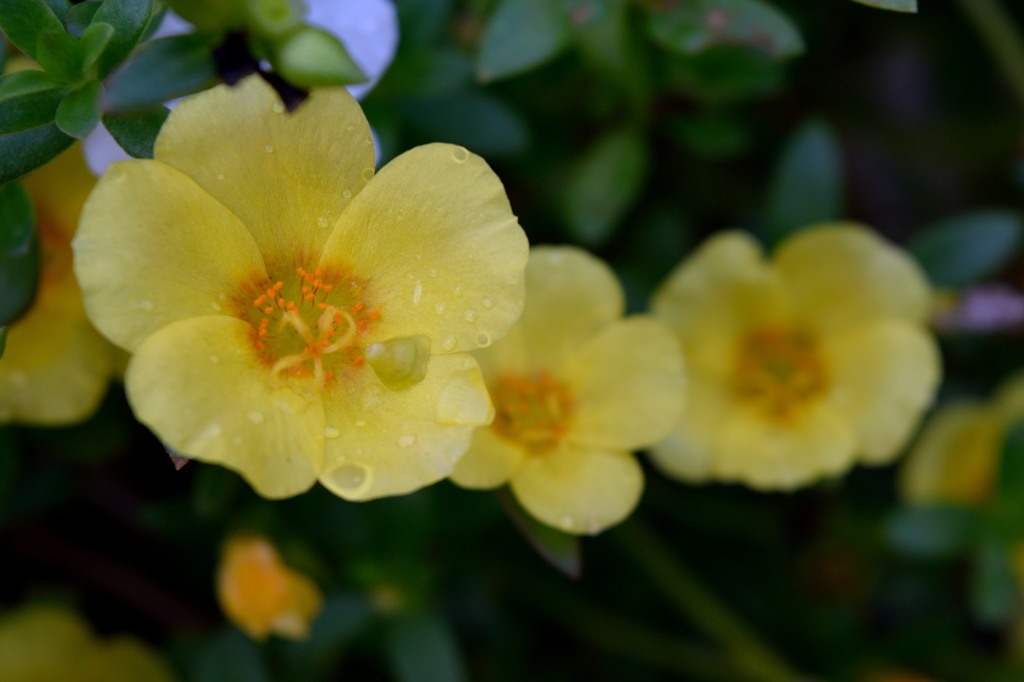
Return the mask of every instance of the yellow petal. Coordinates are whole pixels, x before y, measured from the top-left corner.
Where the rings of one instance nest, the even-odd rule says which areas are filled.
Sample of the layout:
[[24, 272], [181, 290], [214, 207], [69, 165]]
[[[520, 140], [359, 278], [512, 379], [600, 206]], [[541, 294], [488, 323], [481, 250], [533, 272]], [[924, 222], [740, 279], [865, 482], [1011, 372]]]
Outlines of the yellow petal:
[[299, 263], [314, 263], [339, 215], [373, 175], [375, 153], [369, 128], [360, 108], [344, 88], [316, 89], [295, 113], [285, 113], [275, 92], [255, 75], [234, 87], [220, 86], [187, 99], [177, 106], [162, 128], [155, 145], [155, 158], [181, 170], [242, 220], [266, 257], [268, 268], [295, 267], [295, 253], [302, 254]]
[[80, 145], [76, 144], [43, 166], [24, 177], [22, 181], [32, 198], [37, 214], [37, 221], [47, 228], [59, 231], [63, 240], [70, 241], [78, 225], [81, 209], [96, 181], [86, 166]]
[[527, 258], [527, 241], [510, 208], [502, 183], [483, 160], [459, 147], [435, 143], [413, 149], [392, 161], [356, 196], [341, 217], [324, 250], [321, 267], [355, 272], [372, 278], [371, 285], [378, 301], [384, 301], [381, 319], [368, 342], [422, 334], [430, 337], [433, 354], [480, 348], [502, 337], [521, 312], [523, 303], [523, 271]]
[[775, 321], [786, 313], [785, 299], [775, 274], [765, 261], [760, 246], [749, 236], [741, 232], [725, 232], [710, 238], [689, 258], [676, 268], [656, 292], [652, 300], [652, 310], [656, 317], [666, 322], [682, 340], [688, 364], [713, 376], [723, 377], [730, 371], [737, 339], [748, 329], [762, 323]]
[[512, 479], [511, 487], [520, 504], [534, 517], [547, 524], [573, 534], [594, 534], [625, 519], [638, 504], [643, 488], [643, 476], [641, 468], [632, 455], [623, 451], [577, 448], [570, 446], [559, 450], [528, 458]]
[[940, 361], [936, 344], [929, 334], [913, 324], [897, 320], [886, 320], [871, 323], [828, 336], [822, 340], [822, 350], [826, 359], [829, 387], [828, 400], [838, 414], [851, 423], [857, 433], [859, 459], [867, 463], [885, 463], [899, 453], [919, 423], [920, 417], [933, 400], [940, 375]]
[[904, 500], [912, 504], [952, 503], [973, 506], [986, 502], [991, 493], [1003, 432], [1000, 422], [993, 410], [977, 405], [964, 403], [945, 407], [930, 418], [899, 472], [899, 490]]
[[145, 338], [162, 327], [177, 320], [206, 315], [228, 314], [229, 298], [237, 292], [239, 284], [256, 276], [266, 277], [263, 261], [252, 239], [239, 220], [183, 174], [160, 162], [136, 160], [113, 165], [97, 186], [84, 208], [79, 232], [74, 241], [75, 268], [90, 319], [103, 334], [126, 349], [134, 351]]
[[785, 424], [761, 418], [757, 413], [745, 408], [735, 409], [724, 421], [713, 453], [713, 468], [717, 478], [739, 481], [753, 488], [768, 490], [790, 490], [845, 471], [853, 464], [856, 445], [856, 435], [848, 424], [825, 405], [810, 405], [791, 423]]
[[851, 223], [836, 223], [807, 228], [782, 244], [775, 254], [774, 261], [801, 315], [821, 327], [847, 327], [875, 317], [897, 317], [912, 321], [924, 322], [930, 309], [931, 293], [926, 278], [918, 265], [906, 254], [863, 226]]
[[587, 447], [629, 450], [647, 446], [664, 438], [681, 417], [685, 388], [683, 357], [678, 341], [664, 324], [652, 317], [636, 316], [609, 324], [594, 337], [579, 345], [565, 366], [564, 379], [571, 388], [574, 409], [571, 429], [566, 437], [572, 443]]
[[1008, 424], [1024, 419], [1024, 373], [1018, 373], [1005, 381], [1001, 386], [994, 400], [994, 411], [1004, 423]]
[[18, 682], [68, 679], [89, 656], [94, 645], [92, 635], [87, 625], [74, 613], [57, 606], [39, 605], [27, 607], [4, 615], [0, 620], [0, 671], [5, 679]]
[[221, 464], [238, 472], [265, 498], [282, 498], [303, 492], [315, 482], [323, 460], [324, 438], [323, 409], [318, 399], [306, 400], [287, 388], [270, 385], [270, 373], [251, 352], [250, 325], [234, 318], [214, 316], [187, 320], [171, 324], [149, 337], [137, 350], [129, 365], [126, 381], [129, 400], [137, 418], [155, 431], [167, 446], [181, 454], [205, 462]]
[[173, 682], [176, 678], [167, 663], [160, 658], [150, 647], [131, 637], [117, 636], [106, 642], [101, 651], [106, 674], [102, 679], [111, 680], [120, 679], [132, 682]]
[[712, 476], [714, 442], [721, 430], [723, 422], [735, 404], [726, 389], [718, 382], [710, 379], [695, 371], [687, 379], [687, 389], [686, 406], [680, 418], [667, 438], [650, 449], [651, 460], [667, 475], [684, 481], [697, 483], [709, 480]]
[[450, 477], [453, 482], [465, 488], [484, 489], [496, 488], [507, 483], [524, 462], [525, 453], [521, 448], [501, 437], [490, 428], [483, 427], [477, 429], [474, 433], [470, 448], [459, 460]]
[[457, 460], [468, 449], [474, 428], [491, 422], [493, 410], [477, 364], [469, 354], [431, 356], [424, 379], [410, 388], [391, 390], [383, 386], [371, 370], [349, 375], [350, 385], [329, 387], [323, 393], [326, 428], [321, 430], [327, 437], [326, 465], [320, 480], [331, 491], [348, 500], [362, 500], [411, 492], [449, 476]]

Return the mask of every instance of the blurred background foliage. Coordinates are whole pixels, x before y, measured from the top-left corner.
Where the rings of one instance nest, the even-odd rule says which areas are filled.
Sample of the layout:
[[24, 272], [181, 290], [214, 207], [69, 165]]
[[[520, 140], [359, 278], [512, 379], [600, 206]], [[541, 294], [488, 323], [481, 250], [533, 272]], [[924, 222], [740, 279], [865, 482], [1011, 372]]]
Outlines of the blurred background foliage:
[[[407, 497], [349, 504], [318, 488], [295, 499], [269, 503], [231, 472], [195, 463], [175, 472], [158, 441], [133, 419], [120, 387], [114, 385], [97, 415], [77, 427], [53, 429], [0, 426], [0, 601], [6, 608], [37, 600], [73, 604], [103, 633], [133, 632], [163, 650], [182, 680], [398, 680], [402, 682], [478, 680], [852, 680], [912, 679], [1008, 681], [1024, 679], [1024, 576], [1015, 576], [1006, 552], [1024, 536], [1024, 440], [1013, 430], [1003, 450], [1000, 501], [986, 511], [900, 507], [894, 467], [864, 468], [793, 494], [759, 494], [737, 486], [683, 486], [649, 469], [643, 504], [625, 525], [579, 543], [529, 528], [501, 495], [468, 492], [445, 482]], [[838, 219], [861, 221], [910, 249], [932, 279], [959, 301], [994, 285], [1013, 299], [1024, 289], [1020, 215], [1024, 178], [1024, 61], [1014, 61], [1013, 39], [1024, 29], [1024, 6], [983, 0], [923, 3], [919, 14], [887, 12], [845, 0], [396, 0], [402, 35], [392, 67], [363, 104], [386, 160], [428, 140], [458, 143], [487, 158], [501, 178], [532, 243], [579, 243], [609, 261], [627, 286], [631, 310], [642, 310], [653, 287], [704, 237], [725, 227], [743, 227], [771, 244], [807, 223]], [[167, 98], [206, 87], [216, 79], [211, 37], [197, 33], [160, 46], [64, 58], [36, 55], [51, 80], [34, 92], [55, 122], [46, 143], [61, 149], [101, 120], [134, 116], [141, 157], [163, 118], [157, 106]], [[223, 540], [239, 530], [273, 538], [286, 562], [316, 580], [327, 596], [306, 641], [254, 642], [225, 621], [214, 598], [214, 577]], [[985, 395], [1024, 364], [1023, 318], [1010, 316], [985, 329], [941, 327], [946, 374], [940, 399]], [[14, 180], [39, 160], [17, 155], [19, 136], [46, 118], [0, 86], [0, 149], [4, 181]], [[12, 230], [0, 242], [5, 291], [16, 292], [15, 247], [26, 239]], [[0, 201], [3, 211], [18, 211], [17, 197]]]

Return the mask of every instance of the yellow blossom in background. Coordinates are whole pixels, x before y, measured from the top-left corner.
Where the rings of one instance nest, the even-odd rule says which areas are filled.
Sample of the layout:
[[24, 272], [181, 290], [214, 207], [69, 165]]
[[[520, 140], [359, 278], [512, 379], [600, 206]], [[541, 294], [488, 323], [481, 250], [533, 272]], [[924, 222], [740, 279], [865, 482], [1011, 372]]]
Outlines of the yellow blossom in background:
[[902, 499], [911, 504], [951, 504], [977, 508], [987, 502], [993, 490], [1000, 452], [1008, 429], [1016, 422], [1024, 418], [1024, 373], [1010, 379], [1002, 386], [991, 402], [961, 401], [943, 406], [930, 417], [900, 470], [898, 482]]
[[571, 533], [596, 533], [624, 519], [637, 506], [643, 487], [643, 474], [631, 451], [658, 441], [668, 433], [680, 414], [684, 396], [683, 358], [676, 340], [663, 324], [645, 315], [622, 318], [625, 298], [613, 272], [603, 262], [575, 247], [541, 247], [533, 249], [527, 267], [527, 306], [520, 321], [503, 341], [477, 353], [497, 413], [490, 427], [476, 430], [470, 450], [458, 463], [451, 479], [469, 488], [494, 488], [508, 483], [521, 505], [538, 520]]
[[217, 595], [220, 605], [228, 619], [256, 640], [264, 640], [271, 634], [294, 639], [306, 638], [311, 623], [322, 608], [322, 595], [318, 587], [308, 577], [291, 569], [283, 563], [274, 546], [266, 538], [255, 536], [235, 536], [226, 541], [217, 575]]
[[103, 639], [97, 638], [86, 623], [75, 613], [63, 607], [47, 605], [35, 605], [0, 614], [0, 681], [14, 682], [172, 682], [176, 679], [169, 667], [151, 648], [131, 637], [121, 635]]
[[75, 262], [90, 317], [104, 335], [133, 353], [126, 376], [127, 393], [136, 416], [179, 454], [235, 469], [265, 497], [278, 498], [301, 493], [318, 480], [338, 495], [355, 500], [406, 493], [448, 476], [476, 427], [490, 422], [493, 412], [476, 362], [467, 352], [500, 338], [521, 312], [527, 244], [500, 182], [483, 160], [458, 146], [435, 144], [414, 148], [374, 174], [374, 149], [368, 125], [357, 103], [342, 88], [318, 90], [291, 116], [260, 78], [250, 78], [235, 88], [219, 87], [185, 100], [171, 114], [157, 138], [154, 159], [113, 164], [86, 204], [75, 246]]
[[689, 481], [735, 481], [760, 489], [791, 489], [844, 472], [857, 462], [880, 465], [897, 457], [933, 398], [940, 375], [940, 361], [935, 341], [924, 325], [930, 309], [931, 293], [922, 272], [908, 256], [861, 225], [828, 224], [805, 229], [781, 244], [769, 260], [751, 237], [738, 231], [715, 235], [672, 273], [653, 298], [653, 312], [677, 332], [691, 368], [687, 409], [671, 436], [652, 450], [653, 459], [667, 474]]
[[96, 410], [115, 371], [115, 350], [91, 325], [85, 315], [81, 294], [72, 269], [71, 240], [76, 230], [80, 211], [95, 182], [85, 166], [80, 147], [76, 145], [22, 180], [33, 201], [37, 221], [41, 263], [40, 279], [36, 297], [30, 309], [10, 327], [4, 353], [0, 360], [0, 423], [13, 422], [38, 425], [61, 425], [83, 420]]

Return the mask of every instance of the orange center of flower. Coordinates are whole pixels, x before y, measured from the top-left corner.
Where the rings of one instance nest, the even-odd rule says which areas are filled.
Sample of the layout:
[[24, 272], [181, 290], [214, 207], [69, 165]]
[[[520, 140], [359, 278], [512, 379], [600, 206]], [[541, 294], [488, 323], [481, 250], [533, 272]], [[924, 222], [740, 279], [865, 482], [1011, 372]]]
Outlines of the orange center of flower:
[[269, 368], [273, 381], [288, 385], [306, 397], [314, 397], [341, 372], [362, 366], [365, 361], [362, 338], [381, 317], [379, 310], [369, 308], [365, 300], [365, 287], [361, 281], [317, 269], [310, 271], [300, 267], [295, 270], [295, 276], [275, 281], [268, 280], [245, 287], [242, 318], [252, 324], [251, 340], [260, 359]]
[[543, 452], [556, 446], [566, 432], [572, 411], [572, 400], [567, 387], [553, 378], [549, 373], [542, 371], [530, 376], [504, 376], [490, 389], [496, 412], [492, 427], [502, 437], [520, 445], [535, 453]]
[[827, 384], [826, 373], [815, 338], [810, 332], [796, 328], [761, 327], [751, 331], [740, 342], [735, 362], [732, 385], [737, 396], [772, 420], [783, 422], [791, 420], [803, 406], [823, 393]]

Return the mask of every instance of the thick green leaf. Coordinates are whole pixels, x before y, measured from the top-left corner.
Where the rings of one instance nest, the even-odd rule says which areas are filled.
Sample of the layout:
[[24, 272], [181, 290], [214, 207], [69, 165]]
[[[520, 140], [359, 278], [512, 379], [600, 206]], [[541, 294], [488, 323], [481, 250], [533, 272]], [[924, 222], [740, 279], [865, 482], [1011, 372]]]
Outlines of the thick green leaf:
[[410, 98], [402, 103], [401, 110], [409, 124], [431, 139], [463, 145], [472, 151], [487, 156], [509, 156], [521, 153], [529, 144], [529, 133], [518, 112], [493, 95], [480, 91], [445, 94], [434, 97]]
[[19, 184], [11, 183], [0, 186], [0, 293], [0, 325], [5, 326], [19, 318], [29, 307], [34, 299], [39, 275], [40, 258], [34, 208], [30, 196]]
[[54, 123], [13, 133], [0, 135], [0, 184], [9, 182], [44, 164], [72, 144], [75, 140], [61, 132]]
[[74, 36], [81, 37], [91, 22], [96, 12], [102, 4], [102, 0], [87, 0], [71, 7], [67, 13], [65, 19], [65, 24], [69, 33]]
[[436, 614], [410, 615], [399, 616], [387, 639], [388, 654], [398, 682], [462, 682], [466, 677], [454, 634], [444, 620]]
[[67, 14], [72, 9], [72, 0], [44, 0], [47, 5], [58, 19], [59, 20], [63, 21]]
[[582, 18], [572, 22], [573, 34], [582, 54], [589, 62], [616, 81], [629, 92], [640, 97], [645, 96], [650, 86], [650, 67], [646, 62], [646, 52], [639, 43], [643, 39], [632, 27], [629, 0], [573, 0], [569, 10], [570, 16], [575, 14]]
[[114, 37], [114, 28], [109, 24], [100, 22], [89, 25], [84, 32], [81, 38], [82, 48], [82, 60], [81, 69], [86, 74], [96, 66], [97, 62], [109, 45]]
[[41, 33], [48, 31], [65, 32], [61, 22], [44, 0], [3, 0], [0, 4], [0, 28], [10, 41], [24, 53], [38, 60], [37, 52], [38, 40]]
[[38, 127], [53, 122], [65, 89], [57, 86], [48, 89], [33, 90], [12, 96], [0, 96], [0, 134], [7, 134]]
[[579, 579], [582, 569], [582, 557], [580, 539], [576, 536], [567, 534], [541, 523], [525, 512], [510, 493], [504, 489], [497, 493], [503, 509], [517, 528], [542, 559], [570, 578]]
[[1008, 431], [1004, 439], [999, 459], [995, 493], [996, 498], [1008, 501], [1019, 507], [1024, 499], [1024, 421], [1013, 425]]
[[764, 53], [740, 47], [727, 45], [714, 47], [692, 56], [679, 56], [668, 64], [669, 68], [668, 75], [671, 86], [717, 106], [723, 103], [764, 96], [777, 91], [784, 82], [783, 65]]
[[82, 139], [92, 131], [99, 122], [100, 114], [100, 102], [102, 95], [102, 87], [99, 81], [93, 80], [67, 93], [61, 101], [57, 108], [55, 121], [58, 127], [66, 134], [78, 139]]
[[766, 207], [767, 234], [769, 243], [777, 243], [796, 230], [811, 224], [839, 219], [844, 215], [844, 173], [839, 143], [831, 128], [822, 121], [813, 120], [802, 125], [787, 142], [774, 173]]
[[70, 79], [81, 73], [82, 53], [82, 46], [80, 42], [62, 29], [56, 30], [48, 30], [40, 33], [37, 48], [36, 59], [48, 74], [59, 78]]
[[115, 34], [97, 61], [97, 77], [103, 79], [117, 66], [123, 62], [142, 38], [153, 10], [153, 0], [105, 0], [93, 17], [92, 23], [106, 23], [113, 27]]
[[985, 210], [961, 215], [926, 228], [907, 247], [921, 264], [934, 284], [947, 287], [961, 287], [971, 284], [999, 269], [1016, 253], [1021, 244], [1023, 224], [1021, 214], [1015, 211]]
[[902, 12], [913, 13], [917, 13], [917, 0], [854, 0], [854, 2], [882, 9]]
[[645, 140], [633, 130], [627, 129], [608, 134], [591, 147], [572, 170], [563, 195], [562, 210], [573, 238], [584, 244], [593, 247], [605, 243], [613, 234], [625, 212], [632, 206], [645, 182], [649, 160]]
[[248, 682], [271, 682], [272, 679], [264, 656], [260, 648], [246, 636], [234, 628], [225, 628], [209, 642], [188, 679], [198, 682], [225, 682], [229, 681]]
[[0, 73], [3, 73], [5, 70], [8, 54], [8, 45], [6, 40], [0, 39]]
[[969, 588], [971, 609], [975, 618], [984, 625], [993, 626], [1005, 625], [1019, 611], [1019, 590], [1006, 552], [1003, 548], [995, 546], [986, 546], [981, 549], [974, 558]]
[[26, 70], [12, 73], [0, 77], [0, 99], [7, 99], [7, 98], [59, 87], [62, 83], [41, 71], [33, 70]]
[[151, 108], [171, 99], [202, 90], [214, 84], [217, 79], [215, 66], [211, 55], [212, 45], [208, 37], [200, 34], [187, 34], [174, 36], [150, 42], [141, 47], [132, 59], [106, 82], [106, 95], [103, 108], [107, 111], [121, 112]]
[[569, 20], [558, 2], [550, 0], [502, 0], [490, 20], [482, 38], [477, 64], [477, 74], [481, 81], [490, 81], [520, 73], [540, 65], [551, 59], [568, 46], [571, 33]]
[[653, 39], [666, 49], [683, 54], [696, 54], [716, 45], [740, 45], [763, 52], [775, 58], [782, 59], [797, 56], [804, 51], [803, 39], [795, 26], [788, 17], [773, 6], [759, 0], [693, 0], [686, 2], [652, 3], [649, 18], [649, 30]]
[[358, 66], [351, 58], [344, 46], [335, 36], [321, 29], [305, 26], [290, 36], [278, 48], [272, 63], [276, 70], [291, 84], [301, 88], [321, 87], [365, 82], [367, 78]]
[[103, 117], [103, 123], [109, 133], [127, 153], [136, 158], [152, 158], [155, 141], [160, 129], [170, 112], [165, 106], [159, 106], [154, 108], [126, 114], [109, 114]]
[[886, 536], [890, 545], [908, 555], [926, 558], [940, 558], [954, 556], [965, 551], [976, 540], [978, 528], [978, 519], [973, 511], [965, 508], [948, 506], [917, 506], [901, 509], [892, 516], [886, 528]]

